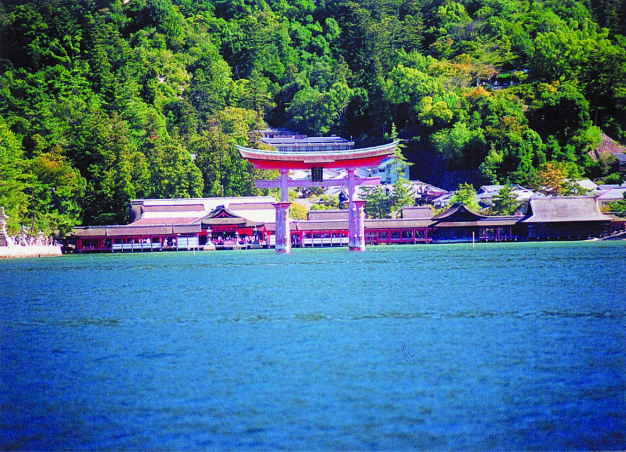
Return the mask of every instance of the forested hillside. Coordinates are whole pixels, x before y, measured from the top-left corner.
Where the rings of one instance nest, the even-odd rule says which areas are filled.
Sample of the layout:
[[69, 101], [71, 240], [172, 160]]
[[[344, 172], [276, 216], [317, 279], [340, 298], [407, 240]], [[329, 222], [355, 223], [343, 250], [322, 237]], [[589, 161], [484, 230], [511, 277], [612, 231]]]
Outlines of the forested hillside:
[[587, 154], [600, 142], [601, 131], [623, 143], [626, 139], [626, 3], [620, 0], [362, 0], [62, 0], [6, 1], [0, 3], [0, 205], [6, 206], [13, 230], [19, 223], [61, 232], [76, 224], [124, 223], [129, 199], [137, 197], [175, 197], [255, 194], [254, 172], [238, 155], [232, 145], [256, 140], [251, 131], [268, 124], [293, 128], [309, 134], [341, 134], [365, 145], [383, 142], [395, 128], [407, 142], [408, 155], [432, 156], [450, 170], [464, 170], [489, 182], [531, 183], [535, 173], [548, 162], [557, 162], [570, 173], [612, 181], [618, 178], [610, 161], [593, 162]]

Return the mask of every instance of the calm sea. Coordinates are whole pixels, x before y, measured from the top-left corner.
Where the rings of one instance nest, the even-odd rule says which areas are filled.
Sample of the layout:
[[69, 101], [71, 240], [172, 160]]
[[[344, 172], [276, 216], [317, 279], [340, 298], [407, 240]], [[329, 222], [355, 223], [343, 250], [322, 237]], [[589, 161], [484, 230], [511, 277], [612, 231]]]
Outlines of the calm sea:
[[364, 253], [351, 253], [343, 249], [296, 250], [290, 255], [277, 255], [272, 251], [90, 255], [49, 259], [0, 261], [0, 449], [286, 449], [290, 450], [349, 449], [624, 449], [626, 445], [626, 242], [407, 246], [370, 248]]

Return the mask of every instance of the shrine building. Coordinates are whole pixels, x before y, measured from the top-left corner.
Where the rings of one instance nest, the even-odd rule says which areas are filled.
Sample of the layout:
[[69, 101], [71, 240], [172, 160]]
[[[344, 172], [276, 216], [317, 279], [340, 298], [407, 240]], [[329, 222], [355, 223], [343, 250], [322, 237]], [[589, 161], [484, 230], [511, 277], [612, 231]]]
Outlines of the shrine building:
[[[257, 188], [280, 188], [280, 201], [270, 196], [158, 199], [138, 199], [130, 202], [130, 224], [78, 227], [73, 229], [70, 241], [76, 252], [120, 252], [186, 250], [272, 248], [281, 253], [288, 253], [292, 247], [343, 246], [351, 250], [363, 251], [366, 245], [473, 242], [494, 242], [528, 240], [572, 240], [596, 237], [626, 228], [625, 222], [600, 213], [595, 199], [590, 197], [548, 198], [530, 199], [528, 215], [522, 216], [486, 216], [472, 211], [462, 205], [455, 205], [434, 216], [430, 207], [405, 207], [396, 219], [366, 219], [364, 211], [365, 201], [357, 198], [356, 189], [359, 185], [370, 186], [381, 184], [379, 177], [358, 177], [356, 169], [376, 167], [386, 159], [393, 158], [397, 145], [396, 141], [379, 146], [355, 149], [353, 142], [340, 137], [308, 137], [283, 129], [268, 129], [261, 131], [261, 141], [273, 147], [272, 151], [236, 146], [242, 157], [259, 169], [277, 170], [280, 176], [274, 180], [257, 180]], [[310, 211], [306, 220], [289, 219], [289, 187], [344, 187], [348, 194], [348, 208], [344, 210]], [[347, 175], [343, 178], [324, 180], [324, 169], [343, 169]], [[310, 176], [304, 179], [291, 179], [290, 170], [305, 170]]]
[[[131, 224], [121, 225], [78, 227], [73, 229], [71, 239], [76, 252], [118, 252], [276, 248], [275, 200], [272, 196], [233, 198], [141, 199], [131, 201]], [[531, 199], [528, 214], [521, 216], [487, 216], [476, 213], [461, 205], [454, 205], [438, 215], [433, 214], [430, 206], [404, 207], [397, 219], [363, 219], [364, 241], [367, 245], [417, 244], [471, 242], [499, 242], [541, 240], [577, 240], [597, 237], [626, 229], [626, 222], [600, 213], [593, 199], [589, 197]], [[307, 220], [289, 220], [289, 247], [345, 247], [349, 245], [349, 211], [343, 210], [310, 210]]]

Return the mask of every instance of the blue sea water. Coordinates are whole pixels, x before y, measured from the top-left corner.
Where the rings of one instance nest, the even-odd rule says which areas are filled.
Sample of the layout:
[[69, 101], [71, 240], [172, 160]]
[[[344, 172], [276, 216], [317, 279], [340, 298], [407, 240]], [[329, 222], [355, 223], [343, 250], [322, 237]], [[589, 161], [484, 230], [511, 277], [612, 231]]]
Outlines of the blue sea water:
[[186, 449], [391, 450], [506, 449], [624, 449], [626, 445], [626, 242], [581, 242], [371, 247], [363, 254], [339, 249], [295, 249], [291, 255], [276, 255], [272, 251], [90, 255], [49, 259], [0, 261], [0, 449]]

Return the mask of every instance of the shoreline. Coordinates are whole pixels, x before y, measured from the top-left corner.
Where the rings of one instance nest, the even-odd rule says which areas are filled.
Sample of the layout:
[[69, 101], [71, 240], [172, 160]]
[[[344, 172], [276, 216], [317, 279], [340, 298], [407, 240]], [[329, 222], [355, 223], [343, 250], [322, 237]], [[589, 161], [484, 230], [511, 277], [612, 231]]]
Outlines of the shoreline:
[[18, 246], [0, 247], [0, 259], [23, 258], [59, 257], [63, 255], [61, 250], [61, 246], [55, 245], [42, 245], [40, 246], [35, 245], [31, 246]]

